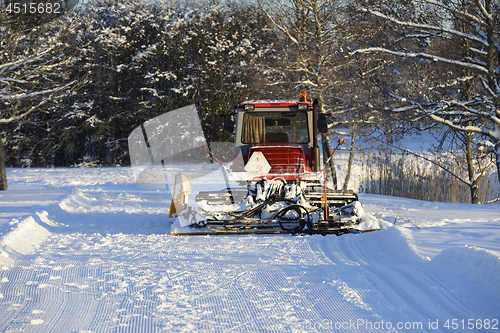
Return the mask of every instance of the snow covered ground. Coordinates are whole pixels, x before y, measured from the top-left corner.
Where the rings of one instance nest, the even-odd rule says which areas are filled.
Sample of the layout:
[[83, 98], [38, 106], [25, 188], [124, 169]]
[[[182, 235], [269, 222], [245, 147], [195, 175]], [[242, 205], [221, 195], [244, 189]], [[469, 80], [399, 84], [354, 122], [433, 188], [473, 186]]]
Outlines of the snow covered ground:
[[366, 194], [359, 197], [366, 210], [377, 218], [391, 223], [391, 227], [377, 232], [340, 236], [308, 236], [270, 235], [170, 237], [168, 213], [171, 195], [165, 190], [144, 190], [135, 185], [131, 168], [66, 169], [8, 169], [9, 190], [0, 194], [0, 332], [451, 332], [494, 332], [500, 329], [500, 205], [473, 205], [427, 202]]

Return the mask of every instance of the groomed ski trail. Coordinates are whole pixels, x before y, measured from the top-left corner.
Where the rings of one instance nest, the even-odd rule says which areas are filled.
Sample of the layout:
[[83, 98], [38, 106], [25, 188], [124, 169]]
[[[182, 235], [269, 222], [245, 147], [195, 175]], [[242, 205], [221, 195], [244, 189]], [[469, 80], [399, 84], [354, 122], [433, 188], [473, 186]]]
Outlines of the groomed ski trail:
[[[444, 326], [447, 319], [500, 319], [500, 295], [496, 290], [500, 268], [497, 253], [473, 246], [459, 246], [455, 244], [430, 258], [425, 255], [415, 240], [417, 232], [412, 226], [395, 226], [378, 232], [340, 236], [317, 236], [261, 235], [168, 237], [169, 224], [166, 218], [168, 199], [163, 192], [143, 191], [124, 181], [123, 170], [82, 173], [77, 185], [63, 185], [77, 172], [71, 169], [66, 179], [61, 174], [34, 185], [25, 180], [33, 176], [28, 172], [22, 172], [9, 195], [0, 195], [0, 207], [8, 207], [4, 216], [23, 216], [10, 221], [11, 229], [2, 236], [3, 251], [13, 262], [0, 273], [0, 332], [449, 332]], [[34, 230], [46, 230], [45, 238], [32, 240], [33, 250], [25, 246], [22, 253], [4, 245], [6, 237], [23, 242], [15, 235]], [[39, 205], [33, 206], [37, 199], [36, 188], [45, 191]], [[95, 182], [90, 186], [82, 186], [86, 178]], [[491, 332], [483, 327], [474, 332]], [[16, 202], [16, 192], [23, 199]], [[428, 244], [438, 243], [434, 238]]]

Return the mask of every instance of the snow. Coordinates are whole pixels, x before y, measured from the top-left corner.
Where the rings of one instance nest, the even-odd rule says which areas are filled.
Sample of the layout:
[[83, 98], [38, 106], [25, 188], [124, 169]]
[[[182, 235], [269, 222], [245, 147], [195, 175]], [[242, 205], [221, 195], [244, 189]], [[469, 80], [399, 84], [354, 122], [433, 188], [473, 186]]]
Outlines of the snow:
[[318, 236], [262, 235], [168, 237], [172, 219], [168, 218], [170, 199], [169, 190], [146, 190], [136, 186], [131, 168], [57, 168], [53, 169], [8, 169], [9, 190], [0, 193], [0, 331], [45, 332], [350, 332], [448, 332], [454, 319], [459, 327], [456, 331], [485, 332], [498, 330], [500, 325], [500, 206], [429, 202], [360, 193], [360, 200], [369, 219], [366, 223], [378, 223], [384, 226], [382, 230], [363, 234]]

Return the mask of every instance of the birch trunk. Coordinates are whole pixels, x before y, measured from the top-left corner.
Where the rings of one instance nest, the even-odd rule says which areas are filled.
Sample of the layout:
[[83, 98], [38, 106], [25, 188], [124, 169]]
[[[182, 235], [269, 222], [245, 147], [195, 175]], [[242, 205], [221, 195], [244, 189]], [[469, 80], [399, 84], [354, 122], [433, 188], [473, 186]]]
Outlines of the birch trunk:
[[1, 138], [0, 139], [0, 190], [6, 190], [8, 189], [6, 173], [5, 158], [5, 154], [3, 142]]

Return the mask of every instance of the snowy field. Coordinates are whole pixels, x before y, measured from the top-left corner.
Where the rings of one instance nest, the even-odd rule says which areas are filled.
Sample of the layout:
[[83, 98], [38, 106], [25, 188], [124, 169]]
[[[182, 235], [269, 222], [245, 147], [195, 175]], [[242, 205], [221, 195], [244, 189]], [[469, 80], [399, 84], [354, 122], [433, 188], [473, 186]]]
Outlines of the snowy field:
[[498, 332], [500, 328], [500, 205], [478, 205], [437, 203], [362, 194], [359, 199], [368, 212], [391, 226], [378, 232], [340, 236], [307, 236], [271, 235], [169, 237], [170, 220], [168, 216], [170, 197], [166, 190], [144, 190], [135, 185], [131, 168], [69, 169], [8, 169], [9, 191], [0, 192], [0, 332], [298, 332]]

